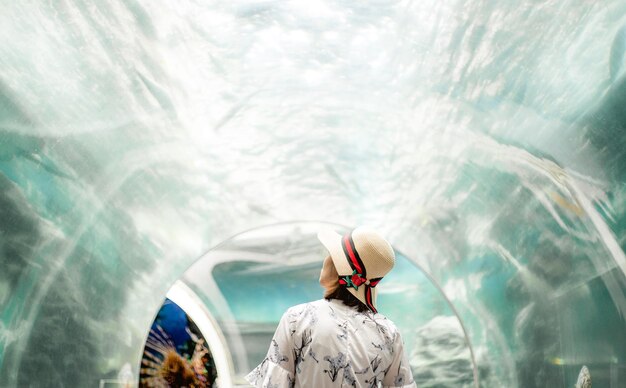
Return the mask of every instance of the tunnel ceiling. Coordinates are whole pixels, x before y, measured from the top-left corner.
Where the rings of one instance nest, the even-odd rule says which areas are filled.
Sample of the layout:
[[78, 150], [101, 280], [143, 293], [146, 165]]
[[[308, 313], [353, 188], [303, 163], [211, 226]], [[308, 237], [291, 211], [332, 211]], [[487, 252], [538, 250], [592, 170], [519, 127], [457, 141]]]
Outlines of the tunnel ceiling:
[[626, 295], [625, 106], [626, 3], [619, 1], [588, 2], [580, 1], [377, 1], [362, 3], [335, 1], [150, 2], [141, 0], [100, 3], [76, 0], [60, 2], [21, 1], [2, 5], [0, 24], [0, 385], [9, 387], [57, 385], [93, 386], [101, 379], [115, 379], [125, 367], [137, 375], [146, 332], [169, 287], [208, 249], [244, 230], [285, 221], [316, 220], [349, 226], [374, 225], [439, 284], [466, 324], [471, 341], [483, 351], [478, 356], [484, 386], [572, 386], [583, 363], [606, 386], [625, 381]]

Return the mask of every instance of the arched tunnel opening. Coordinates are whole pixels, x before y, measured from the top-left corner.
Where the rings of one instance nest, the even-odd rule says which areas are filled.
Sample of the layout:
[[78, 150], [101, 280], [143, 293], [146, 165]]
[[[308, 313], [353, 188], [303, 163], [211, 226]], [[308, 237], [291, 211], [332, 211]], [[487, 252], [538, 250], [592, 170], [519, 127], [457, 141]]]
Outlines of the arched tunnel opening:
[[[227, 385], [245, 385], [244, 376], [263, 360], [277, 323], [284, 311], [291, 306], [321, 298], [322, 290], [317, 282], [325, 253], [315, 235], [326, 223], [299, 221], [270, 225], [243, 232], [221, 243], [194, 263], [175, 284], [168, 294], [185, 310], [193, 310], [193, 303], [204, 309], [210, 323], [204, 331], [207, 338], [214, 332], [213, 341], [206, 341], [214, 353], [220, 374], [228, 379]], [[453, 304], [447, 299], [437, 283], [413, 261], [398, 251], [395, 270], [384, 280], [388, 285], [379, 293], [379, 306], [406, 333], [403, 338], [410, 348], [416, 383], [429, 385], [435, 381], [439, 384], [479, 386], [478, 367], [469, 338]], [[351, 229], [343, 226], [330, 225], [345, 233]], [[487, 365], [483, 362], [482, 373], [487, 379]], [[402, 295], [400, 303], [397, 295]]]
[[138, 386], [142, 358], [149, 332], [167, 295], [192, 318], [211, 348], [223, 386], [243, 385], [243, 375], [258, 359], [279, 316], [287, 306], [321, 296], [316, 280], [323, 254], [313, 235], [318, 225], [373, 225], [392, 241], [400, 268], [381, 287], [381, 307], [402, 329], [416, 382], [425, 387], [584, 387], [589, 376], [594, 386], [619, 387], [626, 385], [626, 150], [625, 119], [626, 5], [621, 1], [586, 2], [424, 1], [285, 1], [249, 0], [231, 3], [207, 1], [151, 2], [140, 0], [99, 3], [75, 0], [59, 2], [16, 2], [3, 5], [0, 18], [0, 387]]

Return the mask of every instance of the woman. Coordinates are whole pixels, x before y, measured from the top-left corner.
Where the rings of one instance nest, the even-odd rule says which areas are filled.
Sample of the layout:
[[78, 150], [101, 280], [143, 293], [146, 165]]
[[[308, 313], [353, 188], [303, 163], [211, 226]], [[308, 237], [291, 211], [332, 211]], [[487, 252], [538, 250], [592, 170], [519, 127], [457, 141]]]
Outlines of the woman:
[[291, 307], [282, 317], [271, 343], [267, 356], [246, 378], [253, 386], [266, 388], [301, 387], [312, 388], [335, 387], [399, 387], [416, 387], [404, 352], [402, 340], [395, 324], [376, 311], [376, 287], [381, 280], [394, 266], [395, 256], [390, 244], [376, 232], [365, 228], [358, 228], [343, 237], [331, 230], [323, 230], [317, 235], [330, 254], [324, 261], [319, 281], [325, 290], [324, 299]]

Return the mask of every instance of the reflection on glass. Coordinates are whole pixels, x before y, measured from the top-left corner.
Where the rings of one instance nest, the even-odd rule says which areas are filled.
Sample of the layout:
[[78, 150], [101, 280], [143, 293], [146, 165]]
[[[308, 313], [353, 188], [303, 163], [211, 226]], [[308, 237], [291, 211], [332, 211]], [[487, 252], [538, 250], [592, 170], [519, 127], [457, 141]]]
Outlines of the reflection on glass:
[[[483, 387], [573, 387], [585, 365], [596, 387], [626, 387], [626, 28], [625, 0], [579, 1], [297, 1], [69, 1], [3, 1], [0, 19], [0, 387], [92, 386], [95, 381], [137, 381], [146, 334], [169, 288], [207, 249], [244, 230], [285, 220], [311, 219], [346, 224], [371, 222], [381, 226], [397, 248], [429, 274], [456, 311], [474, 355], [474, 371]], [[217, 249], [185, 279], [219, 321], [231, 351], [234, 375], [252, 366], [236, 301], [231, 309], [212, 267], [228, 277], [243, 276], [242, 271], [272, 274], [272, 261], [302, 266], [319, 262], [319, 255], [298, 251], [285, 230], [252, 234]], [[422, 322], [412, 323], [416, 373], [426, 381], [440, 363], [430, 348], [465, 361], [459, 340], [438, 339], [456, 326], [445, 309], [429, 314], [427, 286], [410, 306]], [[270, 332], [274, 313], [299, 298], [319, 297], [314, 285], [294, 295], [279, 295], [255, 321], [269, 325], [258, 333]], [[227, 269], [227, 261], [249, 266]], [[439, 381], [456, 373], [437, 372]]]

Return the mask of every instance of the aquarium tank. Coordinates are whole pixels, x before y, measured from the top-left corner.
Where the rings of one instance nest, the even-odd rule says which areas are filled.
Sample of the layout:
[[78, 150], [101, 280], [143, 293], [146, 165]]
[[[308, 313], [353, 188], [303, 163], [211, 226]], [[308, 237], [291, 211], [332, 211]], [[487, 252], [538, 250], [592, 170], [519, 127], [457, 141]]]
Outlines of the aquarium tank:
[[622, 387], [626, 386], [626, 7], [625, 1], [372, 0], [242, 1], [183, 0], [43, 1], [3, 1], [0, 14], [0, 387], [139, 387], [143, 356], [162, 306], [172, 300], [194, 323], [193, 341], [207, 346], [220, 387], [247, 386], [243, 378], [263, 357], [279, 318], [287, 307], [322, 297], [317, 278], [325, 253], [314, 235], [321, 226], [344, 232], [361, 225], [372, 226], [389, 239], [397, 254], [397, 267], [379, 287], [379, 310], [398, 324], [419, 387]]

